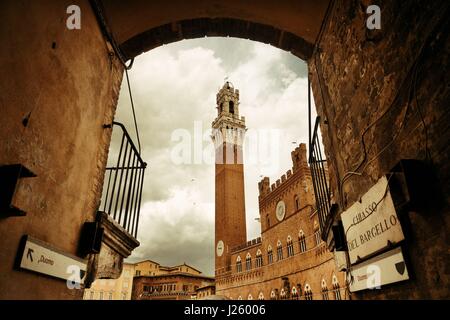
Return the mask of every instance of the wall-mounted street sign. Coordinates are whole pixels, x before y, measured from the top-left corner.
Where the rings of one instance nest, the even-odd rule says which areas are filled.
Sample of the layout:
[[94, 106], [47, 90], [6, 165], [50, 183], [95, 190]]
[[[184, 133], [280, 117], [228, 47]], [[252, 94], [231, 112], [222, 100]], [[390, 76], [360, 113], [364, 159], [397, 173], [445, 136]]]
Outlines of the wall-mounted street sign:
[[356, 202], [347, 210], [341, 214], [341, 219], [343, 224], [349, 251], [350, 261], [353, 264], [385, 248], [391, 244], [395, 244], [404, 239], [403, 232], [395, 210], [393, 202], [388, 186], [388, 180], [384, 175], [367, 193], [362, 196], [361, 201]]
[[384, 285], [406, 280], [409, 280], [409, 275], [400, 246], [397, 248], [389, 251], [363, 262], [352, 269], [350, 275], [351, 275], [350, 284], [350, 291], [353, 292], [368, 289], [379, 289]]
[[87, 269], [87, 265], [85, 261], [77, 257], [64, 252], [51, 245], [28, 235], [24, 240], [23, 252], [21, 253], [20, 268], [29, 270], [62, 279], [72, 281], [83, 284]]

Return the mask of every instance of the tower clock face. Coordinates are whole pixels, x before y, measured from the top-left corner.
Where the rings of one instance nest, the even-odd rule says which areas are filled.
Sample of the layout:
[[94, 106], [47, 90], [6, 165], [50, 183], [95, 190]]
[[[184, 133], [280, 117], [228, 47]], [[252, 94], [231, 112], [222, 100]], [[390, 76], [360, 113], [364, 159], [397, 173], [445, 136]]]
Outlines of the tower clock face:
[[285, 215], [285, 204], [282, 200], [278, 202], [276, 208], [276, 216], [279, 221], [282, 221], [284, 219]]
[[221, 257], [224, 251], [224, 244], [222, 240], [219, 240], [216, 247], [216, 252], [217, 256]]

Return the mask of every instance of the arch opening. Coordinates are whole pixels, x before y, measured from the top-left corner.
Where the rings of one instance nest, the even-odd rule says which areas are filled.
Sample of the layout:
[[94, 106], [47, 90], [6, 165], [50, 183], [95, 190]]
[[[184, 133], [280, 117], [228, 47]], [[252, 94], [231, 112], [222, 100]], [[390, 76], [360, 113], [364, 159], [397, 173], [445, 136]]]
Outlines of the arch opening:
[[271, 45], [285, 51], [290, 52], [304, 61], [311, 57], [313, 50], [313, 44], [290, 32], [282, 30], [272, 26], [243, 20], [228, 18], [198, 18], [196, 19], [185, 20], [168, 23], [148, 30], [136, 35], [119, 45], [121, 52], [127, 59], [131, 59], [143, 53], [160, 46], [183, 40], [207, 37], [230, 37], [251, 40]]

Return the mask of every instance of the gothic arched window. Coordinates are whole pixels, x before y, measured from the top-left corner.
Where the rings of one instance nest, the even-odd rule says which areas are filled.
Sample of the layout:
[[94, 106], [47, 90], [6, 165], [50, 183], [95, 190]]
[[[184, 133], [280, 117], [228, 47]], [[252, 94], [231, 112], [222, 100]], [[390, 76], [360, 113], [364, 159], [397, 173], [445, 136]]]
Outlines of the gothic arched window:
[[267, 251], [268, 259], [268, 264], [274, 263], [273, 262], [273, 253], [272, 248], [269, 244]]
[[326, 282], [323, 278], [321, 282], [322, 299], [325, 300], [329, 300], [328, 290]]
[[292, 299], [293, 299], [297, 300], [299, 296], [297, 289], [294, 285], [291, 290]]
[[242, 272], [242, 264], [240, 256], [238, 256], [236, 260], [236, 271], [239, 272], [237, 273]]
[[294, 249], [292, 239], [290, 236], [288, 236], [287, 241], [287, 249], [288, 257], [290, 257], [294, 255]]
[[280, 298], [283, 300], [287, 298], [286, 292], [284, 288], [282, 288], [280, 294]]
[[283, 255], [282, 244], [280, 240], [278, 240], [277, 245], [277, 257], [278, 261], [282, 260], [283, 259]]
[[341, 300], [340, 286], [337, 278], [334, 274], [332, 280], [333, 289], [335, 298], [335, 300]]
[[306, 242], [306, 238], [302, 229], [301, 231], [300, 229], [298, 237], [299, 239], [299, 244], [300, 252], [305, 252], [307, 249]]
[[273, 290], [272, 290], [270, 295], [270, 299], [272, 300], [276, 300], [277, 296], [276, 297], [276, 292]]
[[247, 271], [251, 270], [252, 266], [251, 255], [250, 253], [247, 253], [246, 258], [246, 269]]
[[321, 243], [320, 232], [318, 228], [317, 230], [315, 230], [314, 234], [315, 238], [316, 246], [319, 246]]
[[305, 294], [305, 300], [313, 300], [313, 294], [311, 288], [309, 284], [305, 284], [304, 292]]
[[260, 249], [259, 248], [256, 254], [256, 268], [258, 268], [262, 267], [263, 263], [262, 253]]
[[315, 245], [318, 246], [321, 244], [321, 239], [320, 234], [319, 225], [317, 221], [318, 220], [314, 220], [314, 231]]

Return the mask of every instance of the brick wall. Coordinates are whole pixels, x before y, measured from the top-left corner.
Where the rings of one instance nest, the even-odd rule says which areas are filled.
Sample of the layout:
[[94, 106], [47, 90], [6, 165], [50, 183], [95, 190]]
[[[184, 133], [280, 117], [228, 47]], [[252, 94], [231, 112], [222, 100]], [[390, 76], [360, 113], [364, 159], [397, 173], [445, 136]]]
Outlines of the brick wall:
[[[324, 29], [319, 49], [308, 62], [312, 78], [312, 85], [318, 113], [322, 118], [321, 129], [329, 165], [331, 186], [342, 211], [362, 196], [382, 175], [386, 173], [401, 159], [420, 159], [431, 165], [438, 179], [436, 185], [443, 195], [443, 199], [448, 201], [450, 188], [449, 177], [449, 113], [448, 31], [448, 1], [408, 1], [375, 1], [381, 8], [381, 30], [368, 30], [365, 26], [367, 1], [336, 1]], [[406, 236], [406, 254], [410, 259], [409, 267], [412, 279], [404, 283], [391, 285], [379, 290], [367, 291], [353, 295], [356, 299], [413, 298], [446, 298], [450, 297], [449, 244], [449, 208], [447, 204], [428, 207], [420, 212], [406, 212], [410, 226]], [[363, 175], [354, 175], [345, 182], [341, 193], [338, 186], [345, 174], [356, 169]], [[363, 134], [367, 153], [365, 158], [362, 142]]]
[[[285, 276], [289, 279], [290, 287], [296, 286], [303, 291], [307, 283], [311, 288], [314, 299], [322, 299], [321, 290], [321, 281], [325, 280], [328, 290], [332, 290], [332, 280], [335, 275], [341, 288], [341, 297], [346, 299], [345, 280], [344, 273], [336, 271], [333, 254], [327, 250], [324, 241], [317, 244], [315, 233], [319, 227], [317, 215], [313, 209], [314, 201], [314, 195], [311, 178], [306, 160], [306, 145], [302, 144], [293, 153], [293, 169], [294, 173], [285, 178], [280, 179], [280, 183], [274, 187], [261, 193], [259, 198], [260, 214], [262, 226], [261, 243], [245, 246], [231, 254], [231, 273], [224, 276], [216, 277], [217, 294], [237, 298], [248, 299], [249, 295], [256, 300], [262, 292], [264, 299], [270, 299], [271, 292], [276, 289], [280, 295]], [[283, 221], [278, 221], [275, 212], [277, 204], [282, 199], [285, 203], [286, 213]], [[300, 229], [305, 235], [306, 251], [301, 250], [299, 240]], [[256, 268], [256, 254], [259, 249], [262, 253], [263, 267]], [[292, 241], [294, 256], [288, 256], [287, 240], [290, 235]], [[277, 241], [281, 242], [283, 255], [283, 259], [278, 261], [277, 250]], [[251, 270], [246, 270], [246, 261], [247, 253], [251, 255], [252, 266]], [[267, 255], [269, 244], [272, 248], [273, 262], [269, 264]], [[241, 259], [242, 271], [237, 273], [236, 266], [238, 255]], [[268, 214], [272, 223], [267, 227], [265, 220]], [[299, 197], [299, 208], [296, 207], [295, 196]], [[330, 291], [329, 295], [332, 300], [335, 294]], [[298, 159], [295, 155], [299, 155]], [[267, 181], [266, 177], [263, 181]]]

